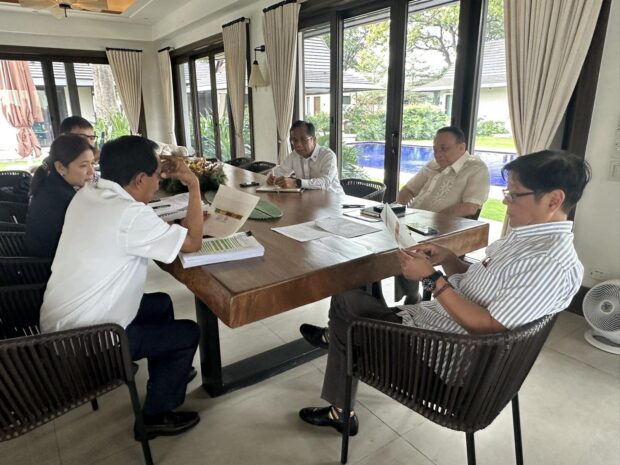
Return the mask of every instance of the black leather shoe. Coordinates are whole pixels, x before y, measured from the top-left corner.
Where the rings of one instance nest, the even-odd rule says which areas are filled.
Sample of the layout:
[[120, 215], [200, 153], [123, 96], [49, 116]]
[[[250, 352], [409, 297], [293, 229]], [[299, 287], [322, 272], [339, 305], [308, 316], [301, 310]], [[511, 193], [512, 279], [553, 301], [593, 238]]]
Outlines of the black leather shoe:
[[197, 370], [192, 366], [190, 369], [187, 380], [187, 384], [189, 384], [197, 375]]
[[[330, 417], [331, 406], [325, 407], [312, 407], [304, 408], [299, 411], [299, 415], [302, 420], [310, 424], [317, 426], [329, 426], [335, 428], [338, 432], [342, 433], [344, 424], [340, 419], [336, 420]], [[358, 433], [359, 423], [357, 416], [353, 414], [350, 420], [350, 430], [349, 435], [354, 436]]]
[[328, 349], [328, 343], [323, 340], [323, 336], [327, 334], [328, 328], [315, 326], [310, 324], [302, 324], [300, 327], [300, 332], [304, 338], [306, 340], [312, 345], [319, 348]]
[[[171, 412], [173, 411], [152, 415], [143, 415], [144, 425], [147, 439], [152, 439], [158, 436], [171, 436], [180, 434], [192, 428], [201, 420], [197, 412], [187, 411]], [[136, 425], [134, 425], [134, 435], [136, 440], [140, 442], [140, 437]]]

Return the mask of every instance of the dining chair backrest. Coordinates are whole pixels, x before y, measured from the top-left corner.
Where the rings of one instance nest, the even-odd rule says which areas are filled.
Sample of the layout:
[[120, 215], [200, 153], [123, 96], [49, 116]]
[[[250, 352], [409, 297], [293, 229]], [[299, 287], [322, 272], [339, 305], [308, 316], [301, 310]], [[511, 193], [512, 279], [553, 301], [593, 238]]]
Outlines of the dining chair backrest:
[[[473, 451], [473, 433], [490, 425], [508, 403], [517, 399], [518, 392], [535, 361], [557, 317], [555, 314], [545, 316], [513, 330], [491, 335], [466, 335], [442, 333], [391, 323], [367, 319], [353, 320], [348, 331], [347, 354], [348, 376], [359, 379], [433, 422], [445, 427], [467, 433], [468, 457], [470, 444]], [[343, 458], [346, 462], [347, 434], [343, 439]], [[519, 434], [517, 441], [520, 445], [520, 426], [515, 423], [515, 438]], [[344, 411], [350, 410], [350, 398]], [[515, 422], [518, 422], [518, 402]]]
[[25, 244], [25, 232], [15, 231], [9, 231], [7, 232], [0, 232], [0, 256], [10, 257], [21, 256], [28, 256]]
[[26, 223], [27, 214], [28, 210], [28, 204], [23, 203], [19, 202], [5, 201], [0, 201], [0, 221], [17, 223], [24, 224]]
[[0, 442], [18, 437], [50, 421], [87, 402], [95, 402], [97, 397], [124, 384], [128, 385], [136, 423], [137, 436], [140, 440], [146, 465], [153, 465], [151, 453], [143, 423], [139, 399], [134, 380], [134, 373], [129, 352], [129, 344], [125, 330], [116, 324], [107, 324], [39, 334], [39, 313], [45, 284], [17, 286], [0, 286], [0, 361], [3, 368], [0, 372]]
[[374, 201], [382, 202], [386, 188], [384, 184], [379, 182], [362, 179], [348, 178], [340, 180], [345, 194]]

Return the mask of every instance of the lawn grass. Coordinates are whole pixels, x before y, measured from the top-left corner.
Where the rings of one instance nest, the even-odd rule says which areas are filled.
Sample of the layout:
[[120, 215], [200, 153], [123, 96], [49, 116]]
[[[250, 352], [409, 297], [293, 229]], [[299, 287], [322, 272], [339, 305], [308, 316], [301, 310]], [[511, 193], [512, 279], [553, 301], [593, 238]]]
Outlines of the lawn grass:
[[488, 199], [484, 204], [481, 211], [480, 218], [502, 222], [504, 219], [506, 211], [506, 205], [503, 204], [501, 200], [495, 199]]
[[7, 170], [21, 170], [28, 171], [29, 168], [33, 166], [37, 166], [41, 164], [43, 157], [33, 160], [20, 160], [0, 161], [0, 171]]

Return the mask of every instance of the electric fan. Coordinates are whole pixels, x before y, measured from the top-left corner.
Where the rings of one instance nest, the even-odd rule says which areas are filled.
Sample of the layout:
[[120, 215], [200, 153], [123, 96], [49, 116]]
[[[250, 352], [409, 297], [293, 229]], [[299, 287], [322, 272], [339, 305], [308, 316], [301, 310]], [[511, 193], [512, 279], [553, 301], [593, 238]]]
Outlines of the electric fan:
[[48, 10], [54, 17], [59, 18], [67, 17], [67, 10], [75, 9], [78, 10], [98, 12], [107, 9], [107, 0], [19, 0], [19, 4], [23, 7], [38, 10]]
[[611, 280], [596, 285], [587, 292], [583, 302], [583, 312], [585, 318], [592, 328], [592, 329], [585, 332], [584, 336], [587, 342], [599, 349], [608, 352], [616, 354], [620, 354], [620, 280]]

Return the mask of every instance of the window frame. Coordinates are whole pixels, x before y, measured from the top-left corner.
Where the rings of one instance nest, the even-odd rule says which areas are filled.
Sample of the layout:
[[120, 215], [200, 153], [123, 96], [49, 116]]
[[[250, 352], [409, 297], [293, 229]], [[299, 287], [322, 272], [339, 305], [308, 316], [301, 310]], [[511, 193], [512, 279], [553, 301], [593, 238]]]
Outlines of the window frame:
[[[196, 60], [203, 58], [209, 58], [209, 76], [212, 89], [217, 89], [214, 57], [224, 52], [223, 36], [221, 32], [205, 39], [187, 45], [178, 49], [172, 50], [170, 54], [171, 60], [175, 116], [175, 132], [177, 140], [180, 145], [187, 145], [185, 134], [185, 120], [180, 99], [181, 94], [184, 90], [184, 85], [181, 81], [178, 69], [179, 65], [188, 63], [190, 82], [190, 96], [194, 110], [193, 121], [193, 146], [197, 152], [204, 156], [200, 131], [200, 121], [195, 64]], [[214, 127], [215, 155], [218, 160], [222, 161], [221, 148], [221, 134], [219, 122], [219, 109], [217, 103], [217, 92], [211, 92], [211, 103], [213, 111]], [[247, 86], [248, 105], [250, 136], [250, 157], [255, 160], [255, 146], [252, 87]], [[236, 151], [234, 133], [234, 124], [230, 109], [230, 100], [227, 96], [226, 103], [229, 115], [230, 153], [235, 155]], [[249, 32], [249, 23], [246, 23], [246, 78], [248, 82], [251, 66], [251, 54]]]
[[[105, 51], [51, 48], [0, 45], [0, 59], [8, 60], [35, 61], [40, 63], [43, 75], [45, 92], [48, 104], [53, 135], [56, 139], [60, 134], [60, 125], [61, 121], [60, 110], [53, 66], [54, 62], [64, 63], [72, 115], [81, 116], [81, 111], [73, 63], [103, 64], [109, 65]], [[142, 99], [138, 131], [142, 136], [147, 137], [147, 132], [143, 99]]]

